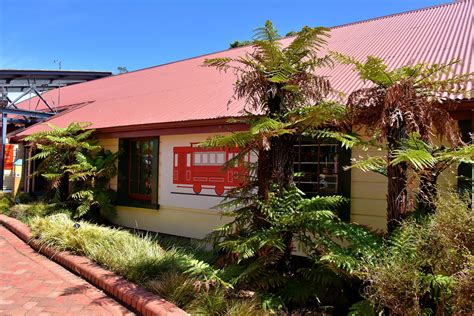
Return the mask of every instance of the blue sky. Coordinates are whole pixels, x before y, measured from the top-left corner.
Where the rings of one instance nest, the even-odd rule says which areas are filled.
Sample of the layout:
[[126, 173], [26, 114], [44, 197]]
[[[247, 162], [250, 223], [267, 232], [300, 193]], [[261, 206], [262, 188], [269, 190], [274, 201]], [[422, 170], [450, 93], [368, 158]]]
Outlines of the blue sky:
[[291, 30], [297, 30], [304, 26], [332, 26], [438, 4], [450, 1], [422, 0], [366, 0], [358, 1], [334, 0], [330, 1], [306, 0], [200, 0], [71, 0], [0, 0], [0, 68], [39, 69], [58, 69], [53, 60], [62, 60], [63, 69], [105, 70], [116, 72], [118, 66], [124, 66], [131, 70], [143, 68], [225, 49], [231, 41], [251, 39], [252, 30], [264, 24], [265, 20], [270, 19], [283, 34]]

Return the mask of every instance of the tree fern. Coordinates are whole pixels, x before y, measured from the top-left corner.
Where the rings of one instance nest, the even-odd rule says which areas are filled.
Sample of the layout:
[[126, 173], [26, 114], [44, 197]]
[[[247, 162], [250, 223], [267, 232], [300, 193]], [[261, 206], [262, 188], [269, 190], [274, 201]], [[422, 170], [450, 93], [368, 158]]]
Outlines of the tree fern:
[[[350, 65], [363, 81], [370, 82], [373, 86], [359, 89], [349, 95], [347, 102], [353, 126], [363, 127], [370, 136], [377, 136], [379, 142], [387, 144], [387, 168], [388, 182], [387, 225], [388, 231], [392, 231], [402, 220], [402, 214], [406, 213], [409, 204], [407, 188], [408, 180], [407, 163], [419, 169], [426, 169], [435, 163], [434, 159], [422, 149], [412, 149], [409, 155], [404, 156], [408, 152], [401, 147], [413, 132], [419, 134], [421, 140], [432, 145], [432, 135], [439, 135], [455, 146], [461, 143], [457, 122], [451, 116], [446, 105], [443, 104], [450, 95], [462, 95], [469, 98], [471, 93], [467, 88], [467, 84], [473, 77], [472, 73], [458, 75], [454, 73], [454, 68], [461, 62], [457, 60], [442, 64], [422, 64], [406, 65], [393, 69], [389, 68], [383, 59], [373, 56], [368, 56], [364, 61], [335, 52], [330, 55], [340, 63]], [[392, 161], [396, 155], [397, 160]], [[380, 168], [371, 168], [375, 170]]]
[[98, 209], [104, 213], [113, 214], [114, 193], [109, 188], [109, 181], [116, 173], [116, 167], [115, 163], [119, 154], [103, 150], [92, 136], [94, 130], [88, 128], [90, 123], [71, 123], [68, 127], [61, 128], [50, 124], [51, 130], [39, 132], [28, 136], [25, 140], [32, 143], [37, 152], [30, 159], [40, 161], [35, 173], [44, 177], [49, 181], [54, 192], [50, 192], [61, 202], [65, 203], [76, 210], [75, 217], [83, 216], [93, 209]]

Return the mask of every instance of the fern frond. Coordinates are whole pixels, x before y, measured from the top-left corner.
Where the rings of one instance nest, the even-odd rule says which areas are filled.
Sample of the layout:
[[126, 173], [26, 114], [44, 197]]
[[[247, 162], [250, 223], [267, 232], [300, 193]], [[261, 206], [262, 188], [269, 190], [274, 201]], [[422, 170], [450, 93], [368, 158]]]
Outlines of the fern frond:
[[381, 174], [386, 175], [386, 167], [387, 163], [385, 158], [378, 156], [370, 156], [366, 158], [358, 160], [353, 159], [353, 160], [350, 166], [346, 166], [344, 170], [349, 170], [355, 168], [362, 170], [364, 172], [373, 171]]

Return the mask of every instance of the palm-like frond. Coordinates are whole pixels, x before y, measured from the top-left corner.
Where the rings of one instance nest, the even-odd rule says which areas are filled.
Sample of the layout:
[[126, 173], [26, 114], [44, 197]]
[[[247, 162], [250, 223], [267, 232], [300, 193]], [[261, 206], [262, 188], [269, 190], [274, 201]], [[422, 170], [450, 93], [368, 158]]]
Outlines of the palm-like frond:
[[319, 130], [330, 125], [337, 125], [338, 122], [347, 118], [347, 108], [339, 103], [333, 102], [321, 102], [314, 106], [309, 106], [301, 107], [291, 111], [287, 114], [294, 126], [299, 128], [301, 130], [313, 129]]
[[[304, 27], [301, 31], [298, 32], [294, 40], [284, 49], [284, 53], [288, 56], [291, 62], [297, 63], [301, 61], [301, 56], [306, 57], [308, 53], [312, 53], [313, 51], [317, 51], [323, 48], [327, 44], [327, 40], [330, 36], [328, 28], [322, 27], [318, 27], [312, 28], [308, 27]], [[316, 56], [309, 56], [312, 57], [318, 57]]]
[[[88, 129], [91, 123], [72, 123], [66, 127], [62, 128], [50, 124], [51, 130], [44, 131], [30, 135], [25, 140], [31, 143], [37, 152], [30, 159], [40, 161], [35, 173], [40, 175], [48, 180], [62, 202], [67, 202], [76, 205], [76, 216], [82, 216], [92, 209], [98, 207], [105, 212], [111, 213], [113, 201], [110, 190], [108, 189], [109, 181], [116, 173], [116, 167], [115, 163], [119, 154], [103, 150], [96, 140], [92, 138], [93, 129]], [[71, 188], [72, 192], [63, 192]]]
[[350, 166], [345, 167], [346, 170], [357, 168], [365, 172], [371, 171], [379, 173], [386, 175], [386, 171], [387, 161], [384, 157], [378, 156], [370, 156], [363, 159], [353, 159], [353, 160]]
[[393, 151], [394, 158], [389, 162], [393, 165], [397, 165], [401, 163], [407, 163], [411, 165], [416, 170], [422, 170], [426, 168], [433, 167], [437, 160], [436, 158], [432, 156], [430, 152], [429, 152], [424, 149], [401, 149]]
[[254, 34], [254, 40], [256, 40], [266, 42], [274, 42], [281, 38], [281, 37], [271, 21], [267, 20], [265, 23], [265, 26], [255, 29]]
[[325, 129], [319, 130], [311, 130], [305, 133], [306, 136], [310, 136], [317, 139], [333, 139], [339, 142], [343, 148], [350, 149], [356, 146], [361, 146], [365, 148], [369, 145], [360, 139], [359, 135], [352, 133], [346, 133]]
[[355, 70], [362, 79], [373, 83], [374, 87], [361, 89], [354, 92], [348, 97], [348, 103], [351, 110], [354, 124], [364, 125], [373, 131], [378, 130], [382, 131], [381, 137], [387, 136], [389, 128], [403, 128], [407, 130], [407, 134], [414, 132], [419, 133], [424, 141], [428, 140], [431, 134], [436, 134], [446, 137], [452, 144], [456, 145], [460, 142], [457, 125], [448, 112], [447, 106], [442, 104], [449, 96], [469, 96], [471, 91], [466, 90], [467, 84], [473, 77], [472, 73], [456, 75], [453, 70], [461, 61], [453, 60], [444, 64], [424, 64], [406, 65], [390, 71], [382, 59], [370, 55], [364, 63], [353, 58], [332, 52], [332, 56], [341, 63], [353, 65]]
[[312, 28], [306, 27], [301, 30], [286, 48], [279, 41], [280, 37], [271, 22], [267, 21], [265, 26], [256, 30], [255, 39], [251, 50], [243, 55], [235, 58], [222, 57], [205, 61], [204, 65], [216, 68], [220, 70], [227, 70], [232, 69], [237, 77], [234, 98], [239, 99], [244, 99], [251, 110], [257, 110], [268, 114], [268, 99], [277, 96], [281, 99], [282, 111], [288, 108], [295, 108], [321, 101], [331, 90], [328, 79], [314, 74], [315, 68], [330, 66], [331, 60], [330, 56], [319, 57], [318, 52], [326, 43], [329, 33], [327, 28]]
[[461, 163], [474, 164], [474, 144], [468, 144], [470, 145], [463, 146], [453, 149], [445, 149], [436, 153], [436, 159], [447, 162], [452, 163]]

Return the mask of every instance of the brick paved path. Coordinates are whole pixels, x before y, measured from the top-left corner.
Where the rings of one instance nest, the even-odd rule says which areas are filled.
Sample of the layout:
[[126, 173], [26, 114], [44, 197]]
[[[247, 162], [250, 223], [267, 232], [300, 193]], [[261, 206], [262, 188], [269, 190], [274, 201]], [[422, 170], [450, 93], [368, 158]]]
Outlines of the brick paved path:
[[32, 315], [36, 316], [57, 315], [88, 315], [135, 315], [114, 300], [84, 280], [68, 271], [59, 265], [40, 255], [0, 224], [0, 315]]

